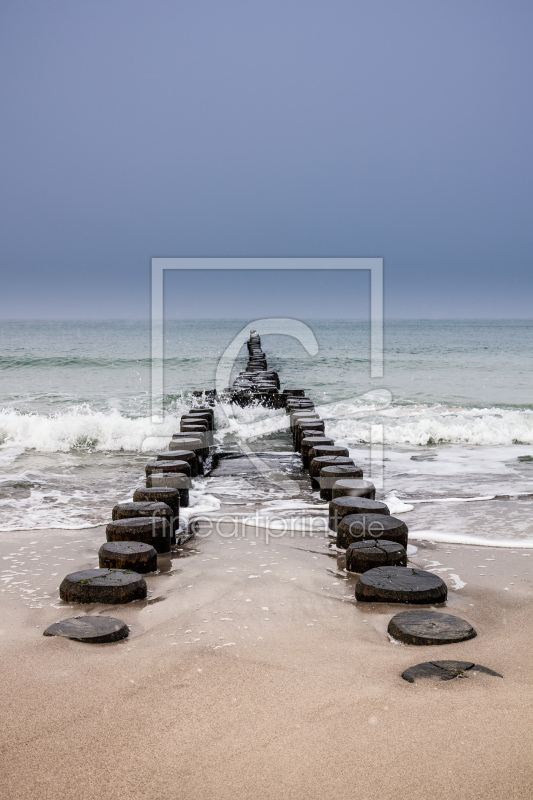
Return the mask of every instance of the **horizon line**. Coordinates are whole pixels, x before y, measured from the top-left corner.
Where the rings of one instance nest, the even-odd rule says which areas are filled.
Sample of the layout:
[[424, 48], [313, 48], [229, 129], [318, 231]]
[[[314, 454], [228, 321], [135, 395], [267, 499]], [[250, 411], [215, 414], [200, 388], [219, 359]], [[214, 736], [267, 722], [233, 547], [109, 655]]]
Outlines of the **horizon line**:
[[[151, 322], [150, 317], [107, 317], [4, 317], [0, 320], [0, 324], [10, 322], [136, 322]], [[486, 316], [478, 317], [471, 317], [467, 316], [461, 317], [420, 317], [414, 316], [396, 317], [388, 317], [384, 316], [384, 323], [391, 322], [407, 322], [411, 321], [430, 322], [468, 322], [497, 321], [501, 322], [512, 321], [533, 322], [533, 317]], [[166, 316], [165, 322], [246, 322], [249, 317], [176, 317]], [[310, 321], [353, 322], [365, 322], [370, 323], [370, 317], [311, 317], [301, 315], [301, 317], [290, 317], [295, 319], [299, 318]], [[268, 318], [285, 318], [288, 316], [279, 314]]]

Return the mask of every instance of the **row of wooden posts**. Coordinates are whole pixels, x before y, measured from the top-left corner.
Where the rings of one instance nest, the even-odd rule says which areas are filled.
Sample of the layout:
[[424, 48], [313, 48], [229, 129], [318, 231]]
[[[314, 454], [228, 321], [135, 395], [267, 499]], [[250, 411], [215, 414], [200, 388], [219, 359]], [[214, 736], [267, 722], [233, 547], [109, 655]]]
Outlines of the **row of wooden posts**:
[[[403, 521], [391, 515], [387, 504], [377, 499], [373, 482], [364, 479], [363, 471], [349, 455], [349, 451], [327, 435], [325, 422], [303, 390], [280, 390], [279, 375], [269, 368], [259, 335], [252, 330], [248, 344], [249, 357], [246, 368], [235, 380], [225, 399], [243, 404], [260, 402], [287, 410], [295, 450], [301, 454], [302, 467], [309, 475], [311, 486], [329, 506], [328, 525], [347, 571], [359, 574], [354, 595], [359, 602], [407, 603], [416, 605], [441, 604], [447, 600], [447, 585], [438, 575], [407, 565], [408, 528]], [[191, 533], [180, 524], [180, 507], [188, 507], [191, 479], [203, 474], [212, 452], [214, 424], [214, 405], [196, 405], [181, 417], [180, 431], [174, 434], [167, 449], [145, 465], [145, 486], [136, 489], [131, 502], [117, 504], [112, 510], [112, 520], [106, 527], [106, 541], [99, 550], [99, 568], [70, 574], [60, 584], [60, 597], [67, 602], [123, 603], [146, 597], [147, 589], [143, 574], [156, 570], [158, 555], [170, 552], [172, 544], [183, 542]], [[442, 644], [472, 638], [477, 633], [465, 620], [435, 611], [409, 611], [396, 615], [389, 623], [389, 634], [409, 644]], [[86, 615], [54, 624], [44, 633], [64, 635], [87, 641], [112, 641], [127, 635], [128, 629], [121, 621], [108, 617]], [[202, 398], [215, 402], [214, 394], [202, 393]]]
[[60, 587], [60, 597], [67, 602], [123, 603], [146, 597], [147, 585], [142, 575], [157, 570], [157, 556], [171, 552], [172, 545], [185, 540], [189, 534], [180, 521], [180, 507], [188, 507], [191, 481], [204, 473], [205, 465], [211, 454], [214, 426], [214, 408], [210, 406], [196, 406], [181, 417], [180, 431], [173, 435], [167, 451], [160, 452], [145, 465], [145, 485], [134, 490], [132, 501], [116, 504], [112, 511], [112, 520], [106, 527], [106, 542], [99, 548], [99, 569], [79, 571], [66, 576]]
[[[319, 416], [310, 398], [288, 398], [286, 405], [295, 450], [301, 454], [302, 467], [309, 475], [312, 490], [320, 493], [320, 498], [329, 503], [328, 524], [330, 535], [334, 537], [341, 567], [359, 576], [355, 589], [355, 600], [366, 603], [399, 603], [414, 606], [443, 604], [447, 599], [447, 585], [441, 578], [433, 573], [408, 565], [408, 528], [402, 519], [392, 516], [386, 503], [376, 499], [376, 489], [372, 482], [364, 479], [363, 471], [350, 456], [347, 447], [337, 445], [327, 434], [325, 421]], [[476, 637], [476, 630], [465, 620], [439, 611], [420, 609], [400, 612], [390, 619], [387, 631], [392, 638], [412, 645], [454, 644]], [[430, 676], [446, 680], [465, 674], [480, 672], [496, 675], [493, 671], [470, 662], [456, 661], [433, 661], [413, 666], [403, 672], [401, 677], [410, 682]]]

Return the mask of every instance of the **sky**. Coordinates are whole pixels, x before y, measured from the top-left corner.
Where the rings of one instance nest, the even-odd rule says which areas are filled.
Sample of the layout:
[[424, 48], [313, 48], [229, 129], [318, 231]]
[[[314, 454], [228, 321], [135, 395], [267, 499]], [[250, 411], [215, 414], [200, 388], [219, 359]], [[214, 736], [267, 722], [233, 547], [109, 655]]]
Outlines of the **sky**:
[[[150, 307], [150, 259], [155, 256], [376, 256], [385, 258], [385, 313], [389, 318], [531, 317], [533, 293], [532, 156], [533, 6], [530, 2], [479, 0], [271, 0], [267, 3], [229, 0], [90, 0], [0, 0], [0, 155], [0, 315], [9, 318], [148, 318]], [[173, 316], [241, 318], [267, 316], [364, 317], [368, 310], [368, 276], [342, 273], [189, 273], [169, 276], [165, 284], [166, 310]]]

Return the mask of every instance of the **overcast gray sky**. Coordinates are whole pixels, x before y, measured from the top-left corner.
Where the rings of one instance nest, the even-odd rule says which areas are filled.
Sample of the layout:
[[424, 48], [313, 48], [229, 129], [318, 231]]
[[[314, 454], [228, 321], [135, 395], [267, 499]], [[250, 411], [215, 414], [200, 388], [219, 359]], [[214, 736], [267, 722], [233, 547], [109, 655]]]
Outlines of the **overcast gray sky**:
[[[532, 316], [532, 149], [533, 3], [513, 0], [388, 0], [163, 1], [109, 0], [3, 0], [0, 7], [0, 92], [2, 155], [0, 190], [0, 312], [6, 317], [143, 317], [149, 314], [149, 265], [151, 256], [383, 256], [386, 264], [386, 311], [392, 317]], [[242, 317], [283, 314], [340, 317], [367, 312], [368, 279], [361, 275], [251, 275], [176, 274], [167, 280], [167, 307], [177, 315]]]

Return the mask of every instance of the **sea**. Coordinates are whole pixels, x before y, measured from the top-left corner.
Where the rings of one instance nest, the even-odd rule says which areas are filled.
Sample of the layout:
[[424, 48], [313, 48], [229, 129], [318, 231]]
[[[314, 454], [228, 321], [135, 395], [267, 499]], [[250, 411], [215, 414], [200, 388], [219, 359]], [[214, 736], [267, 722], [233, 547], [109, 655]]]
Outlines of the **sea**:
[[[266, 333], [261, 337], [269, 368], [277, 370], [283, 388], [304, 388], [326, 422], [327, 432], [359, 462], [393, 512], [408, 522], [411, 539], [516, 548], [533, 548], [533, 320], [412, 320], [384, 322], [383, 377], [372, 377], [370, 327], [367, 321], [331, 320], [302, 320], [316, 344], [313, 353], [293, 335]], [[50, 529], [81, 530], [108, 522], [113, 504], [130, 498], [144, 471], [144, 464], [153, 453], [166, 447], [195, 391], [216, 388], [219, 360], [242, 330], [254, 321], [244, 320], [167, 320], [164, 328], [163, 393], [152, 392], [151, 327], [148, 321], [4, 321], [0, 323], [0, 532]], [[277, 451], [290, 449], [285, 411], [256, 406], [243, 408], [216, 403], [216, 445], [225, 450]], [[218, 508], [225, 493], [245, 501], [249, 487], [235, 479], [230, 489], [209, 477], [195, 483], [190, 512]], [[247, 498], [283, 514], [302, 513], [295, 494], [275, 483], [268, 493]], [[245, 367], [247, 352], [242, 346], [232, 367], [232, 379]], [[323, 513], [323, 503], [310, 492], [302, 506]]]

